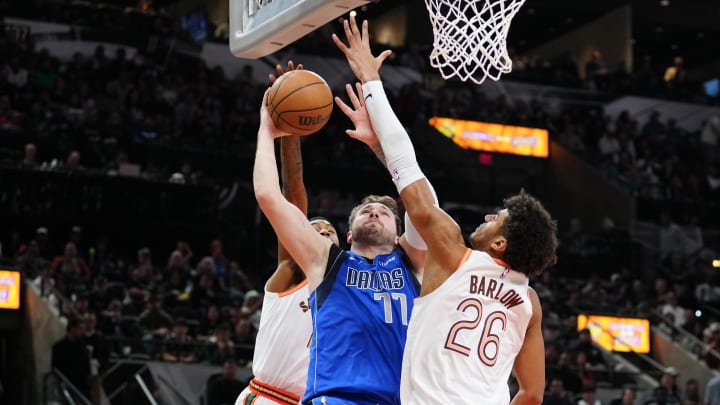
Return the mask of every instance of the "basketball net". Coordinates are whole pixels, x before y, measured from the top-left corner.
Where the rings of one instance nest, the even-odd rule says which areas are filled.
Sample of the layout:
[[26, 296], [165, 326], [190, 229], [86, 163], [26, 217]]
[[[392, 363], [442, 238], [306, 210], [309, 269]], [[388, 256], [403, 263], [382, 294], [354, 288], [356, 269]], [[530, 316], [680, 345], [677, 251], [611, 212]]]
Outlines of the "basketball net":
[[507, 50], [506, 41], [512, 19], [526, 0], [425, 0], [434, 34], [433, 49], [430, 55], [431, 66], [439, 70], [444, 79], [456, 77], [463, 81], [471, 80], [480, 85], [487, 78], [497, 81], [501, 75], [511, 72], [512, 63]]

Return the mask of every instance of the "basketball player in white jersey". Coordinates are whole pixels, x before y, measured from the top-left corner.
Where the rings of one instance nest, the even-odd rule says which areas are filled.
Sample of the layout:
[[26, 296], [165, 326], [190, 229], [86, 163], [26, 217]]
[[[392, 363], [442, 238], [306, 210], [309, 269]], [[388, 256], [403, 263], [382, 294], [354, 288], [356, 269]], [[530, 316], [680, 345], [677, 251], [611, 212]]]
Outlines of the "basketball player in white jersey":
[[541, 306], [536, 293], [528, 285], [528, 276], [541, 272], [555, 261], [557, 244], [556, 224], [540, 202], [524, 192], [505, 200], [503, 209], [485, 217], [485, 221], [470, 236], [471, 249], [466, 248], [460, 228], [438, 205], [431, 186], [419, 168], [409, 136], [391, 109], [380, 80], [379, 67], [390, 54], [388, 50], [375, 57], [371, 54], [366, 20], [360, 30], [353, 16], [344, 25], [348, 47], [333, 34], [333, 40], [345, 55], [353, 71], [362, 84], [361, 95], [385, 157], [386, 165], [396, 185], [419, 238], [412, 238], [418, 244], [426, 244], [427, 250], [421, 293], [417, 299], [411, 317], [403, 360], [401, 387], [402, 404], [509, 404], [510, 398], [507, 380], [514, 369], [520, 388], [511, 405], [536, 405], [542, 402], [545, 381], [544, 346], [541, 330]]
[[[309, 361], [309, 345], [312, 332], [311, 313], [308, 305], [309, 293], [305, 276], [284, 247], [278, 244], [278, 266], [266, 283], [259, 329], [257, 334], [252, 366], [254, 377], [237, 399], [235, 405], [274, 405], [279, 404], [296, 405], [304, 393]], [[300, 140], [298, 136], [288, 136], [281, 139], [281, 157], [283, 192], [287, 199], [307, 215], [307, 197], [303, 180], [302, 161], [300, 149]], [[326, 219], [318, 217], [309, 220], [313, 227], [322, 235], [339, 245], [339, 241], [334, 226]], [[293, 62], [288, 62], [288, 70], [293, 70]], [[277, 66], [278, 74], [283, 74], [282, 68]]]

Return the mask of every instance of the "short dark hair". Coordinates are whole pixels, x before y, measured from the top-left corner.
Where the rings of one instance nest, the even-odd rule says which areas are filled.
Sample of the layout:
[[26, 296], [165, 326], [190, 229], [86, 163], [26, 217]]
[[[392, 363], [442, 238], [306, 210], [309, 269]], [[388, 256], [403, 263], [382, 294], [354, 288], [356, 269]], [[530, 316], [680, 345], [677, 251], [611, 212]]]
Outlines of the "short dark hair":
[[548, 267], [556, 263], [556, 251], [558, 246], [557, 231], [557, 223], [543, 206], [541, 202], [523, 190], [519, 193], [504, 200], [504, 205], [509, 215], [505, 218], [501, 232], [507, 241], [507, 247], [502, 258], [513, 269], [528, 275], [539, 275]]
[[397, 235], [400, 236], [402, 232], [402, 223], [397, 202], [394, 198], [386, 195], [382, 196], [374, 195], [369, 195], [364, 197], [358, 205], [353, 208], [350, 214], [348, 222], [349, 230], [352, 226], [352, 223], [360, 209], [366, 205], [372, 203], [379, 203], [389, 208], [393, 213], [395, 218]]

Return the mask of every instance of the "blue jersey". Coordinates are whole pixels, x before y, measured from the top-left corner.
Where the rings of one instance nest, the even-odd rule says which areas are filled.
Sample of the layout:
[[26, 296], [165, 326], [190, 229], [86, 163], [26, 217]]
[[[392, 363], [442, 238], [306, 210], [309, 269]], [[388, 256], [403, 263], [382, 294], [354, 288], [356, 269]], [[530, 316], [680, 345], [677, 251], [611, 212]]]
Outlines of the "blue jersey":
[[[343, 399], [342, 403], [365, 404], [400, 404], [399, 392], [403, 353], [410, 314], [419, 290], [419, 284], [403, 251], [399, 248], [389, 254], [376, 256], [373, 262], [351, 251], [343, 251], [333, 245], [330, 250], [327, 269], [323, 281], [311, 294], [310, 299], [313, 321], [313, 330], [307, 386], [302, 403], [323, 397]], [[328, 405], [333, 405], [333, 400], [327, 400]]]

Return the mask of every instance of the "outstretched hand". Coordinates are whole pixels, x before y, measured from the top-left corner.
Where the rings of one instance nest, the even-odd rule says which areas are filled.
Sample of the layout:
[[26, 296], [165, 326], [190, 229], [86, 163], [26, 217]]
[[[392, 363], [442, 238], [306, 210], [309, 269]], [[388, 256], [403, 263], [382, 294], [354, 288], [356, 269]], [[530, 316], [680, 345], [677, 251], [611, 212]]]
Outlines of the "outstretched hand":
[[348, 60], [350, 67], [357, 79], [364, 83], [368, 81], [380, 79], [379, 72], [380, 67], [385, 60], [392, 54], [392, 51], [386, 50], [376, 57], [371, 54], [367, 19], [362, 22], [362, 32], [356, 22], [355, 16], [350, 15], [350, 21], [344, 19], [343, 24], [345, 33], [348, 44], [347, 46], [340, 40], [336, 34], [332, 34], [332, 38], [337, 47], [341, 50]]
[[363, 102], [364, 98], [361, 84], [356, 82], [355, 86], [357, 95], [350, 84], [346, 84], [346, 90], [352, 107], [348, 106], [340, 97], [335, 97], [335, 102], [340, 109], [352, 122], [356, 129], [349, 129], [345, 131], [350, 137], [358, 140], [373, 148], [379, 145], [379, 141], [372, 127], [368, 113]]
[[268, 96], [270, 92], [270, 87], [265, 92], [262, 101], [260, 111], [260, 130], [265, 129], [272, 135], [273, 139], [278, 138], [285, 136], [292, 135], [277, 128], [270, 114], [268, 106]]
[[[278, 74], [276, 77], [273, 73], [268, 74], [268, 77], [271, 83], [274, 83], [277, 79], [278, 77], [282, 76], [285, 72], [280, 64], [276, 64], [276, 70]], [[288, 72], [294, 70], [301, 70], [304, 68], [302, 64], [298, 64], [296, 69], [292, 60], [289, 60], [287, 64], [287, 70]]]

